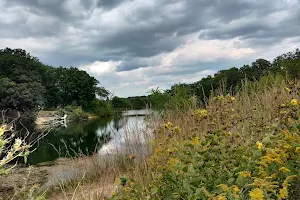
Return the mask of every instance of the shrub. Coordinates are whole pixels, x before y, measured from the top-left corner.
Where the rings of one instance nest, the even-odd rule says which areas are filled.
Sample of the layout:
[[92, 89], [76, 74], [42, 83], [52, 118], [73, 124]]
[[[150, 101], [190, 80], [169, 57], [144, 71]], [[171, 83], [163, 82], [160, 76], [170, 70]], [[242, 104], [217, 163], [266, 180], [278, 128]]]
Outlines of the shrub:
[[85, 111], [84, 112], [81, 106], [77, 107], [79, 106], [67, 106], [61, 111], [64, 113], [70, 116], [68, 118], [72, 120], [72, 121], [83, 120], [87, 120], [89, 116], [88, 115]]

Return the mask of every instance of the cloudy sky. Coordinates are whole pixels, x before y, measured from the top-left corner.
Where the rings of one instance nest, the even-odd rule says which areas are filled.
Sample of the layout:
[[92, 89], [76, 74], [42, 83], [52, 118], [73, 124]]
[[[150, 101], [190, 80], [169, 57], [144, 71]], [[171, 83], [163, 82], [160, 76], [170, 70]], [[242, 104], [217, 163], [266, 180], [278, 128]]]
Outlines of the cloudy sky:
[[279, 54], [300, 48], [300, 0], [134, 0], [0, 0], [0, 48], [22, 48], [39, 58], [43, 63], [55, 66], [77, 67], [88, 72], [99, 80], [102, 85], [118, 96], [144, 95], [152, 88], [159, 87], [163, 89], [169, 88], [173, 83], [184, 82], [191, 83], [199, 80], [203, 77], [216, 72], [221, 69], [241, 66], [252, 62], [258, 58], [272, 59]]

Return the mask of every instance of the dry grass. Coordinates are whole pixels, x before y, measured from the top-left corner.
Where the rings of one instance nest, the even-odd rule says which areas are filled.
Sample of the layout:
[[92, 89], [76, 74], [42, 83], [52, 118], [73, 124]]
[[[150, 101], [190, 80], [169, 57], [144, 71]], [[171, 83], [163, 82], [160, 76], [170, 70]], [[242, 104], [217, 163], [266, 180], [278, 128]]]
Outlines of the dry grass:
[[69, 160], [68, 164], [64, 161], [69, 167], [64, 166], [57, 168], [55, 174], [67, 171], [75, 171], [71, 178], [62, 180], [59, 176], [51, 179], [52, 185], [54, 185], [47, 193], [48, 199], [61, 199], [70, 200], [76, 199], [89, 200], [108, 199], [117, 189], [117, 185], [116, 183], [120, 177], [133, 177], [141, 183], [145, 181], [147, 165], [146, 159], [151, 153], [152, 145], [151, 147], [152, 134], [151, 130], [154, 130], [162, 124], [150, 117], [143, 128], [139, 127], [124, 127], [124, 140], [125, 148], [110, 150], [110, 154], [102, 154], [100, 155], [96, 154], [92, 156], [79, 156]]

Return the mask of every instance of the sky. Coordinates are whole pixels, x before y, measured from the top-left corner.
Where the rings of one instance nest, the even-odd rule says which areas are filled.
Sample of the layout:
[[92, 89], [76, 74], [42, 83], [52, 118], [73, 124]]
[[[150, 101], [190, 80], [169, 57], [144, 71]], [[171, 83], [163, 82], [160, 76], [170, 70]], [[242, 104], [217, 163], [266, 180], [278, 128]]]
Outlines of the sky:
[[175, 83], [192, 83], [223, 69], [234, 67], [241, 67], [245, 64], [250, 64], [258, 58], [262, 58], [272, 61], [276, 56], [300, 48], [300, 0], [134, 0], [0, 0], [0, 49], [7, 47], [24, 49], [45, 64], [53, 66], [76, 67], [87, 72], [98, 80], [100, 84], [117, 96], [124, 97], [148, 94], [150, 90], [156, 88], [167, 89]]

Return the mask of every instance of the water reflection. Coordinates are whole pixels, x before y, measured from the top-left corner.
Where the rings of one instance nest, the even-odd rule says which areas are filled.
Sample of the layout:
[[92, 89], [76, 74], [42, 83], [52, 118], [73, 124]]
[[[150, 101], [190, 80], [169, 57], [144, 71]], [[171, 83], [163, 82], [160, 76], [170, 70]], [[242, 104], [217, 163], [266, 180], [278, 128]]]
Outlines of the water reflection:
[[[49, 133], [35, 146], [36, 150], [32, 152], [28, 160], [28, 164], [36, 164], [48, 161], [53, 161], [60, 157], [75, 157], [79, 155], [90, 155], [97, 152], [100, 154], [107, 154], [116, 153], [116, 149], [120, 152], [131, 152], [135, 151], [142, 152], [145, 150], [139, 148], [145, 142], [146, 125], [144, 122], [145, 117], [140, 115], [145, 114], [145, 111], [139, 111], [138, 115], [134, 116], [134, 111], [130, 111], [130, 113], [125, 113], [124, 117], [103, 118], [77, 123], [70, 123], [66, 128], [62, 127], [56, 130], [53, 130]], [[128, 146], [135, 146], [135, 150], [131, 150], [134, 148], [128, 148]]]

